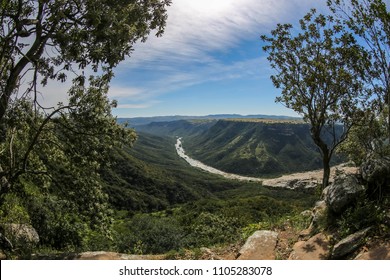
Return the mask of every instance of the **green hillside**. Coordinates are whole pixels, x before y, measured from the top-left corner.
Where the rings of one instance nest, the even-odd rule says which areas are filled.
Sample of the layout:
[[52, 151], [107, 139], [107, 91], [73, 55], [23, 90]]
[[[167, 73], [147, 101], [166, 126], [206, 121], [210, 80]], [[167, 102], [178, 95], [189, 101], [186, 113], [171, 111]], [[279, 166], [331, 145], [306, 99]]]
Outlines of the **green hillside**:
[[301, 122], [295, 121], [255, 120], [220, 120], [207, 130], [201, 134], [194, 137], [185, 138], [183, 144], [186, 152], [194, 158], [214, 167], [227, 172], [260, 177], [274, 176], [289, 173], [317, 169], [322, 167], [321, 157], [310, 135], [309, 125]]
[[238, 182], [226, 180], [218, 176], [206, 173], [188, 166], [186, 162], [179, 158], [176, 153], [174, 145], [174, 139], [169, 137], [161, 137], [144, 133], [138, 133], [138, 139], [132, 148], [117, 149], [111, 156], [114, 163], [110, 166], [106, 167], [101, 170], [101, 175], [111, 203], [116, 210], [126, 210], [132, 212], [148, 212], [161, 210], [176, 204], [192, 201], [206, 197], [213, 197], [213, 193], [224, 190], [235, 188], [240, 186]]

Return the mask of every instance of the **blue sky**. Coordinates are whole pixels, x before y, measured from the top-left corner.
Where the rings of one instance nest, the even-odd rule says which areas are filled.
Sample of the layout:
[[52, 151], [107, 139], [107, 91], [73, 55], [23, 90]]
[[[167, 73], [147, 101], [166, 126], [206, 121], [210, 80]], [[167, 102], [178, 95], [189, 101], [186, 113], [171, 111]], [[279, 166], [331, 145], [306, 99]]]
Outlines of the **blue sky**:
[[260, 35], [267, 34], [279, 23], [291, 23], [295, 25], [312, 7], [316, 8], [320, 11], [326, 11], [326, 0], [174, 0], [168, 11], [168, 20], [164, 36], [157, 38], [151, 35], [146, 43], [136, 44], [134, 53], [115, 70], [115, 77], [111, 84], [110, 98], [118, 100], [120, 106], [112, 112], [119, 117], [159, 116], [170, 115], [199, 115], [232, 113], [243, 114], [270, 114], [296, 116], [294, 112], [275, 102], [275, 98], [280, 92], [272, 86], [269, 76], [273, 74], [262, 48]]

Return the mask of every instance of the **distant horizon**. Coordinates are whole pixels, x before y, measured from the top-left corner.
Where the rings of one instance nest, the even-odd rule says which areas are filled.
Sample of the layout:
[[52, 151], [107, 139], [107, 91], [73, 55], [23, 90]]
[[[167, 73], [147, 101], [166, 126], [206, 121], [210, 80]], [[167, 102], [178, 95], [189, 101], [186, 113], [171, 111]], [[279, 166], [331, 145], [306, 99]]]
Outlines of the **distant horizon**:
[[252, 116], [273, 116], [277, 117], [298, 118], [302, 118], [301, 116], [297, 115], [293, 116], [293, 115], [278, 114], [274, 114], [254, 113], [245, 114], [235, 113], [211, 113], [209, 114], [174, 114], [162, 115], [132, 116], [127, 117], [125, 116], [117, 116], [118, 119], [124, 119], [145, 118], [154, 118], [175, 117], [197, 117], [218, 116], [222, 116], [227, 115], [234, 116], [241, 116], [245, 117]]

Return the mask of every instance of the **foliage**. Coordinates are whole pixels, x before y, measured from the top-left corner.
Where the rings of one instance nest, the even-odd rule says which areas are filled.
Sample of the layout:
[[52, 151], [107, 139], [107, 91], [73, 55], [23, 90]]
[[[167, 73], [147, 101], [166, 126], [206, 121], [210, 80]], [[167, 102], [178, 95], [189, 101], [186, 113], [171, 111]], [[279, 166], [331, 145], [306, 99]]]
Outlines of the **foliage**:
[[351, 129], [348, 139], [339, 147], [340, 152], [345, 154], [359, 167], [367, 157], [367, 155], [375, 155], [382, 157], [390, 155], [390, 147], [386, 138], [382, 137], [387, 134], [387, 126], [386, 115], [382, 114], [380, 117], [376, 117], [373, 111], [366, 111], [365, 116], [360, 123]]
[[[300, 22], [301, 33], [293, 35], [293, 26], [289, 24], [278, 24], [277, 28], [271, 32], [272, 37], [262, 36], [263, 40], [268, 44], [263, 49], [269, 53], [268, 59], [272, 67], [277, 70], [277, 75], [270, 76], [275, 86], [282, 89], [282, 95], [276, 99], [303, 116], [311, 125], [311, 137], [319, 148], [323, 159], [324, 174], [323, 183], [324, 188], [329, 182], [329, 163], [336, 147], [345, 139], [356, 118], [359, 118], [359, 105], [363, 90], [364, 75], [362, 62], [366, 62], [367, 53], [363, 49], [341, 23], [330, 16], [316, 15], [316, 11], [312, 9]], [[339, 138], [335, 133], [335, 126], [341, 123], [344, 127], [344, 132]], [[323, 136], [328, 133], [333, 141], [329, 144], [325, 143]]]
[[389, 226], [384, 222], [386, 218], [386, 214], [388, 210], [388, 203], [385, 202], [381, 204], [375, 201], [370, 200], [366, 198], [362, 197], [357, 204], [347, 209], [341, 216], [334, 220], [336, 223], [337, 231], [341, 238], [345, 237], [360, 230], [362, 230], [368, 227], [372, 227], [378, 236], [383, 236], [388, 234]]
[[133, 217], [130, 221], [123, 223], [118, 223], [115, 227], [116, 231], [115, 240], [118, 251], [135, 254], [148, 254], [152, 253], [155, 254], [164, 253], [173, 250], [177, 250], [182, 247], [184, 233], [175, 220], [167, 217], [156, 217], [149, 215], [144, 215], [140, 214]]
[[271, 219], [263, 221], [257, 223], [249, 224], [242, 229], [242, 238], [245, 240], [252, 235], [255, 231], [262, 230], [268, 230], [283, 229], [287, 226], [293, 228], [297, 232], [308, 228], [310, 224], [310, 218], [306, 217], [300, 213], [296, 212], [297, 213], [292, 212], [287, 215], [284, 215], [275, 219]]
[[364, 43], [362, 45], [369, 51], [370, 55], [364, 59], [370, 59], [370, 63], [365, 63], [365, 75], [367, 76], [370, 87], [370, 94], [372, 94], [370, 110], [377, 116], [382, 117], [387, 129], [381, 137], [382, 138], [387, 136], [388, 141], [390, 138], [390, 111], [389, 109], [390, 101], [390, 12], [385, 0], [328, 0], [328, 5], [333, 13], [343, 21]]
[[[121, 61], [132, 52], [134, 43], [140, 40], [145, 41], [152, 30], [157, 29], [157, 37], [163, 33], [166, 20], [166, 6], [170, 4], [169, 0], [138, 1], [134, 0], [116, 1], [80, 1], [57, 0], [55, 1], [10, 0], [1, 2], [1, 16], [0, 35], [2, 39], [0, 45], [0, 84], [1, 88], [0, 109], [0, 122], [9, 108], [9, 103], [13, 94], [18, 94], [21, 77], [28, 77], [26, 73], [32, 70], [33, 74], [26, 93], [34, 100], [35, 105], [39, 105], [37, 99], [37, 84], [39, 75], [44, 86], [49, 79], [65, 81], [68, 75], [87, 68], [107, 74]], [[85, 79], [83, 71], [78, 77]]]
[[[62, 0], [50, 1], [13, 0], [1, 1], [0, 50], [0, 204], [1, 222], [30, 223], [40, 234], [41, 245], [61, 250], [93, 247], [95, 241], [110, 236], [111, 211], [99, 172], [104, 166], [108, 166], [112, 151], [133, 143], [136, 137], [134, 131], [118, 125], [110, 110], [117, 103], [108, 99], [107, 94], [114, 67], [133, 51], [132, 46], [139, 41], [144, 41], [153, 29], [158, 37], [163, 33], [166, 20], [166, 6], [170, 4], [170, 0], [137, 1], [133, 0], [117, 1], [72, 1]], [[62, 82], [68, 81], [68, 75], [73, 77], [66, 104], [60, 103], [56, 106], [47, 108], [39, 101], [47, 94], [58, 94], [54, 92], [44, 93], [38, 91], [51, 80]], [[89, 78], [86, 73], [95, 73]]]
[[[49, 118], [42, 114], [36, 115], [35, 119], [31, 119], [33, 107], [33, 103], [26, 99], [14, 104], [17, 109], [6, 115], [7, 134], [2, 146], [1, 162], [4, 167], [3, 171], [9, 182], [8, 187], [2, 189], [2, 198], [3, 219], [10, 220], [14, 223], [31, 223], [40, 235], [42, 244], [58, 249], [71, 248], [77, 248], [82, 246], [82, 236], [90, 230], [96, 230], [109, 234], [111, 219], [106, 195], [103, 191], [100, 177], [98, 171], [101, 166], [108, 162], [108, 156], [113, 148], [126, 143], [130, 144], [134, 141], [135, 133], [131, 130], [124, 130], [110, 114], [111, 106], [106, 97], [106, 89], [102, 88], [103, 81], [99, 79], [91, 79], [89, 88], [78, 87], [72, 95], [77, 101], [71, 100], [66, 113], [60, 112], [56, 115]], [[14, 196], [18, 197], [18, 206], [11, 210], [5, 202]], [[24, 210], [27, 214], [25, 218], [14, 218], [19, 208]], [[75, 101], [79, 106], [71, 106]]]
[[165, 253], [169, 251], [180, 251], [188, 249], [195, 250], [199, 248], [234, 243], [242, 239], [242, 232], [247, 231], [248, 225], [253, 224], [281, 225], [288, 218], [296, 227], [303, 222], [290, 213], [297, 213], [310, 206], [313, 202], [314, 197], [286, 190], [268, 190], [258, 185], [254, 186], [242, 184], [240, 187], [216, 193], [219, 198], [207, 198], [175, 206], [163, 211], [146, 214], [139, 214], [129, 217], [126, 211], [117, 212], [115, 216], [114, 245], [119, 252], [135, 253], [140, 251], [144, 254], [155, 253]]

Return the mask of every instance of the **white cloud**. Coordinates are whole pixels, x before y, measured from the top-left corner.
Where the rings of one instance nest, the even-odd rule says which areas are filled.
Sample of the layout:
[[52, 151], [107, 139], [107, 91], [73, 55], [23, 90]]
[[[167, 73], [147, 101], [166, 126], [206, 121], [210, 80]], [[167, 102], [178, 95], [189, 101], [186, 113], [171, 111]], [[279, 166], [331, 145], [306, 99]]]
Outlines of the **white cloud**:
[[[114, 91], [112, 96], [117, 95], [119, 103], [127, 104], [128, 108], [135, 108], [133, 102], [154, 100], [157, 96], [209, 81], [220, 81], [225, 79], [258, 78], [269, 76], [269, 65], [265, 58], [261, 56], [261, 47], [260, 34], [268, 33], [279, 23], [296, 22], [313, 7], [324, 7], [326, 1], [317, 0], [185, 0], [173, 0], [172, 6], [168, 10], [168, 20], [165, 32], [159, 39], [151, 35], [146, 42], [137, 44], [131, 58], [119, 66], [115, 71], [122, 77], [115, 80], [113, 84], [122, 89]], [[254, 42], [258, 41], [259, 57], [246, 57], [245, 54], [227, 62], [222, 57], [239, 52], [243, 42]], [[154, 105], [153, 102], [142, 104]]]
[[144, 89], [140, 88], [131, 87], [111, 86], [108, 93], [108, 96], [113, 99], [126, 97], [129, 98], [137, 99], [142, 98], [142, 96], [146, 94]]
[[144, 103], [132, 103], [122, 104], [118, 104], [117, 109], [144, 109], [149, 108], [161, 102], [154, 100]]
[[254, 38], [258, 38], [261, 33], [268, 31], [281, 21], [291, 22], [297, 15], [306, 13], [310, 8], [326, 1], [298, 0], [197, 0], [175, 0], [168, 11], [168, 20], [166, 30], [161, 38], [150, 37], [146, 43], [141, 43], [135, 46], [135, 52], [129, 62], [129, 67], [148, 67], [151, 62], [155, 66], [168, 61], [171, 65], [177, 63], [213, 63], [216, 59], [210, 54], [214, 51], [223, 51], [236, 46], [242, 40]]

